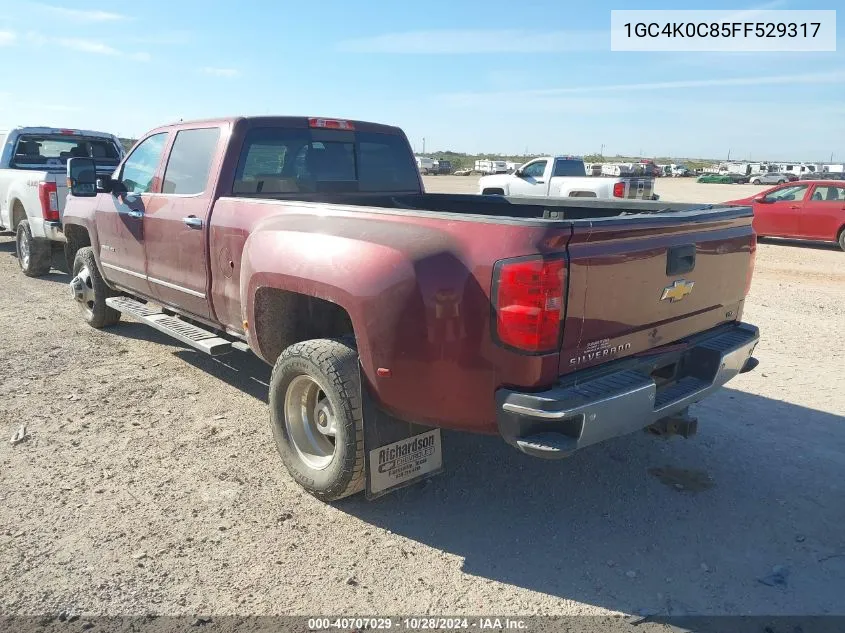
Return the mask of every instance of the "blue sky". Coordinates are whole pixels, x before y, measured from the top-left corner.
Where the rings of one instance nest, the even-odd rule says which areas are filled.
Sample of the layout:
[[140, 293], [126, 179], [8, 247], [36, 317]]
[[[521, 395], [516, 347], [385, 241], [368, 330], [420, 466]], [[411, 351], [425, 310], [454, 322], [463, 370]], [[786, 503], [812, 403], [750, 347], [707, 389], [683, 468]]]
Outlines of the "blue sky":
[[[239, 114], [301, 114], [373, 120], [403, 126], [416, 149], [448, 149], [471, 152], [594, 153], [660, 155], [731, 158], [810, 160], [845, 160], [845, 45], [840, 10], [836, 53], [634, 53], [609, 51], [610, 10], [626, 5], [596, 0], [563, 3], [556, 0], [433, 0], [389, 3], [379, 0], [300, 2], [185, 0], [30, 2], [15, 0], [0, 11], [0, 127], [23, 124], [95, 128], [130, 137], [172, 120]], [[747, 4], [741, 8], [792, 9], [832, 9], [838, 2], [776, 0]], [[690, 8], [737, 9], [735, 2], [709, 1]], [[678, 8], [677, 2], [647, 1], [636, 6], [642, 9]]]

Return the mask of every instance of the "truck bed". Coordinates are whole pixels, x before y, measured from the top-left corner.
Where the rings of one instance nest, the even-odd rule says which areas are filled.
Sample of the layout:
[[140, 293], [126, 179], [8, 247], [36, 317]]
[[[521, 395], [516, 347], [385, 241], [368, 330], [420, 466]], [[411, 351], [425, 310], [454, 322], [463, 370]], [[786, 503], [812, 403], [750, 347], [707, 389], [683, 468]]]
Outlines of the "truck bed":
[[659, 201], [609, 200], [581, 198], [542, 198], [491, 196], [464, 194], [444, 194], [434, 193], [412, 194], [367, 194], [326, 193], [320, 194], [241, 195], [237, 197], [320, 203], [439, 213], [454, 213], [464, 215], [553, 220], [586, 220], [656, 214], [678, 214], [679, 218], [690, 215], [681, 212], [696, 210], [702, 213], [710, 211], [733, 217], [751, 214], [750, 209], [693, 203], [670, 203]]

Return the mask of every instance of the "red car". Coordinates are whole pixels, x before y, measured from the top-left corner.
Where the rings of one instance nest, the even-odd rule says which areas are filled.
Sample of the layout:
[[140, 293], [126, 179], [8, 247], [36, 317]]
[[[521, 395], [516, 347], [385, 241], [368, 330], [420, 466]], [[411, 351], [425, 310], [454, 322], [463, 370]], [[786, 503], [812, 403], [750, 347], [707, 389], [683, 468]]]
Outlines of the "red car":
[[753, 226], [758, 235], [765, 236], [836, 242], [845, 251], [845, 182], [832, 180], [821, 180], [782, 184], [750, 197], [729, 201], [723, 204], [731, 205], [752, 206], [754, 213]]

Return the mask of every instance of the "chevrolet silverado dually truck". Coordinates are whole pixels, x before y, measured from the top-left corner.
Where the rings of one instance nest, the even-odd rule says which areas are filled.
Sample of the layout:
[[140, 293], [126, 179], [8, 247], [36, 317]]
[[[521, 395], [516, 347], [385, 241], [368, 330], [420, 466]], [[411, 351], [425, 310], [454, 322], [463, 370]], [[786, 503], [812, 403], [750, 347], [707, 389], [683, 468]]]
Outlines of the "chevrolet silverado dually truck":
[[624, 177], [588, 176], [585, 163], [581, 158], [570, 156], [545, 156], [528, 162], [516, 169], [513, 173], [485, 176], [479, 179], [479, 193], [483, 195], [498, 195], [528, 197], [565, 197], [643, 200], [657, 200], [658, 196], [654, 192], [654, 179], [650, 177]]
[[0, 230], [7, 229], [16, 233], [17, 259], [23, 273], [32, 278], [46, 274], [51, 268], [53, 243], [64, 243], [61, 218], [66, 198], [66, 165], [68, 158], [76, 156], [95, 158], [103, 176], [112, 173], [125, 153], [117, 137], [110, 134], [87, 130], [40, 127], [18, 127], [7, 131], [0, 130]]
[[74, 260], [70, 290], [84, 319], [96, 329], [118, 323], [123, 312], [209, 355], [249, 349], [273, 367], [269, 388], [270, 424], [283, 462], [296, 482], [321, 499], [334, 500], [365, 489], [369, 498], [442, 469], [440, 427], [499, 436], [523, 453], [542, 458], [562, 458], [585, 446], [647, 428], [688, 435], [696, 429], [687, 407], [754, 365], [758, 328], [740, 321], [757, 249], [750, 209], [639, 202], [533, 199], [425, 193], [410, 145], [401, 129], [372, 123], [325, 118], [259, 117], [187, 122], [157, 128], [143, 137], [110, 178], [97, 180], [96, 160], [74, 157], [68, 167], [70, 194], [64, 217], [67, 247]]

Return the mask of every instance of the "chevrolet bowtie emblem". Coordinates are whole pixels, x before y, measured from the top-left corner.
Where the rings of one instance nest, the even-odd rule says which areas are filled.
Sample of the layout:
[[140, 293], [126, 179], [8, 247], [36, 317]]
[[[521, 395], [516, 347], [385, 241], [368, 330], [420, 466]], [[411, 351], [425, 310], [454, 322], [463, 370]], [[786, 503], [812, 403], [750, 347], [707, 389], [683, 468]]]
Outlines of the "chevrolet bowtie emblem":
[[682, 280], [677, 280], [663, 289], [661, 301], [668, 300], [672, 303], [678, 302], [691, 293], [695, 282]]

